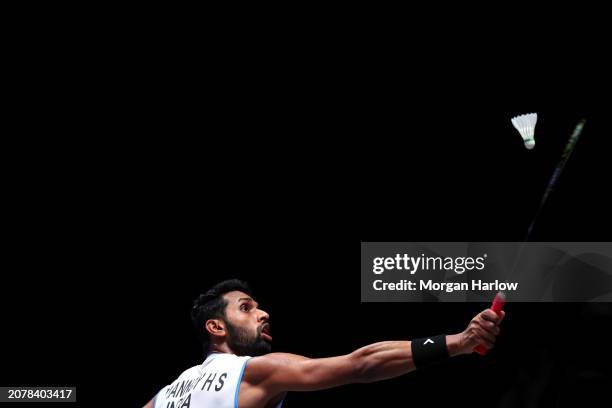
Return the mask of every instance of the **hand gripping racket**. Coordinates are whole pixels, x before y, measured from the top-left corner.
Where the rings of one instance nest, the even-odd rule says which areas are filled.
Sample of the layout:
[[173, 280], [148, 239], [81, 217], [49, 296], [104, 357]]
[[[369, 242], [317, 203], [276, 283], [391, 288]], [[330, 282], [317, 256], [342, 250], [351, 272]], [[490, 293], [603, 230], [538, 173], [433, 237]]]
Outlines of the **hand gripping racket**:
[[[505, 296], [503, 292], [498, 292], [493, 301], [490, 309], [496, 313], [497, 315], [501, 316], [501, 312], [505, 303]], [[487, 351], [486, 347], [484, 345], [480, 344], [473, 349], [482, 356], [486, 355]]]

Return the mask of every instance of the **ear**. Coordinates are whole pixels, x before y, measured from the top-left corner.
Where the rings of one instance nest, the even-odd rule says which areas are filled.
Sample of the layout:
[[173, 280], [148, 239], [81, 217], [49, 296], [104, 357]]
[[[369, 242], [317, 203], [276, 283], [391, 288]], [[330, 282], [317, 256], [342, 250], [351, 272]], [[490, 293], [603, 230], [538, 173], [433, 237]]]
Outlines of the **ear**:
[[218, 337], [222, 337], [226, 335], [226, 333], [225, 326], [223, 321], [219, 319], [210, 319], [206, 321], [205, 326], [206, 331], [212, 335], [213, 336]]

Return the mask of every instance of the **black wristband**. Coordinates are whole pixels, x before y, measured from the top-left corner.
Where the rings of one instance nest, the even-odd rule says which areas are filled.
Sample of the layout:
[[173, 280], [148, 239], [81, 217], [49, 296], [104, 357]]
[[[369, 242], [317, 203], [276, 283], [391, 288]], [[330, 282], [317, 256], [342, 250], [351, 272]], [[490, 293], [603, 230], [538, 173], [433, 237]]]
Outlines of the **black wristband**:
[[411, 341], [412, 357], [416, 368], [419, 369], [438, 363], [447, 359], [450, 357], [446, 342], [446, 335], [439, 335], [431, 337], [419, 339], [415, 339]]

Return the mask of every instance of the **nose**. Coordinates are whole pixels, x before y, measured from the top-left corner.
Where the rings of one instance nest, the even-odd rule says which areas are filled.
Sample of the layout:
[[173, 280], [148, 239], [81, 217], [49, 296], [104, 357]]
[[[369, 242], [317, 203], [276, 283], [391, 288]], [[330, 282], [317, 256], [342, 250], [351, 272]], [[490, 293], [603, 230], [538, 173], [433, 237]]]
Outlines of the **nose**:
[[269, 319], [269, 314], [262, 310], [260, 310], [260, 313], [258, 318], [258, 322], [262, 322], [263, 323], [268, 321]]

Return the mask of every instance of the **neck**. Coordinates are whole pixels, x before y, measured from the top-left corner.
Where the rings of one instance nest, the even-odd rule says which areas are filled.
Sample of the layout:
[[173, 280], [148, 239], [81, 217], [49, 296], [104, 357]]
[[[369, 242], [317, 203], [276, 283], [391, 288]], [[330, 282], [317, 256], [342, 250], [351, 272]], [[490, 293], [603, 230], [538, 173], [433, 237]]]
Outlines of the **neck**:
[[223, 343], [224, 344], [212, 344], [210, 348], [208, 353], [215, 353], [213, 352], [220, 353], [225, 353], [234, 354], [234, 353], [227, 344]]

